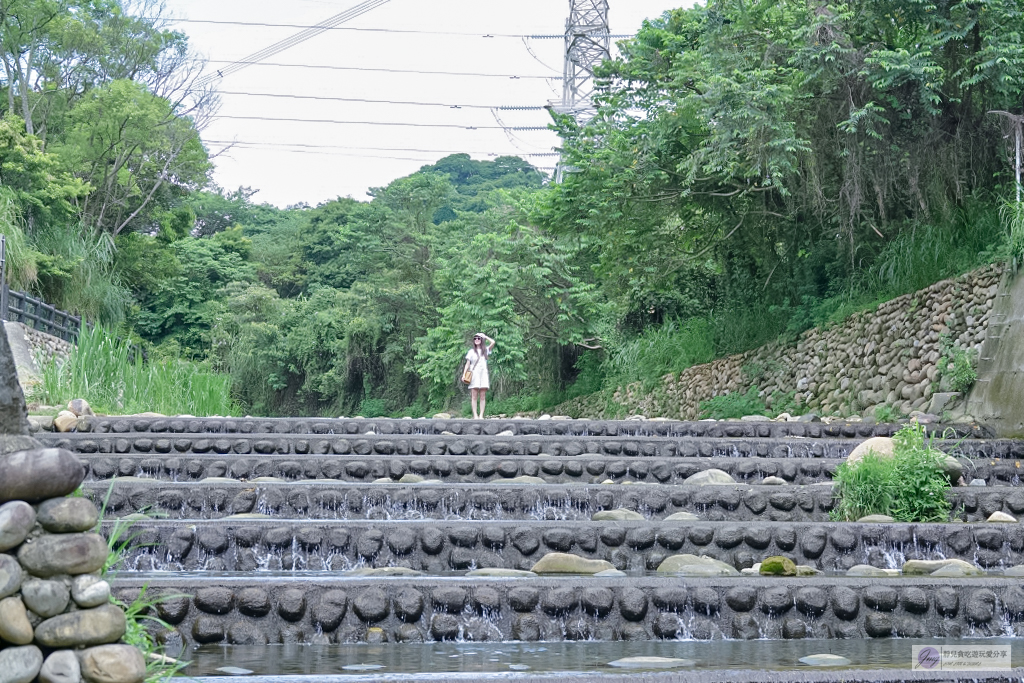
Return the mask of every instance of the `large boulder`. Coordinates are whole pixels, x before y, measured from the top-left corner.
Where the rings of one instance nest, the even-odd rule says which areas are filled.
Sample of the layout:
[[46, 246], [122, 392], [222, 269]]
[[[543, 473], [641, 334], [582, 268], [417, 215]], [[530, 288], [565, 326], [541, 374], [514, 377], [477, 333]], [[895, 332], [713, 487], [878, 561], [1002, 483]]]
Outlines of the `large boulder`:
[[846, 464], [852, 464], [861, 460], [870, 452], [881, 457], [891, 457], [894, 452], [894, 443], [892, 439], [888, 437], [872, 437], [859, 444], [847, 457]]
[[634, 511], [622, 508], [608, 510], [602, 510], [595, 513], [592, 517], [592, 521], [642, 521], [646, 519], [643, 515]]
[[74, 492], [84, 479], [85, 471], [81, 463], [70, 451], [54, 448], [44, 448], [13, 453], [0, 458], [0, 503], [17, 500], [35, 503], [52, 498], [62, 497]]
[[531, 571], [537, 574], [595, 574], [601, 571], [615, 568], [610, 562], [603, 560], [591, 560], [576, 555], [564, 553], [548, 553], [543, 557], [532, 567]]
[[[894, 453], [894, 441], [888, 437], [872, 437], [859, 444], [847, 457], [846, 464], [854, 464], [863, 459], [870, 452], [882, 458], [892, 457]], [[963, 466], [957, 459], [951, 456], [945, 456], [941, 466], [944, 473], [954, 484], [960, 479], [963, 473]]]
[[706, 485], [728, 485], [737, 483], [729, 474], [720, 469], [710, 468], [694, 474], [684, 480], [683, 484], [703, 486]]
[[657, 573], [668, 573], [683, 576], [699, 577], [716, 576], [735, 576], [740, 574], [733, 566], [706, 556], [697, 556], [690, 554], [680, 554], [667, 557], [657, 568]]
[[958, 559], [945, 559], [941, 560], [910, 560], [905, 563], [902, 568], [903, 575], [931, 575], [938, 570], [954, 568], [960, 575], [969, 576], [977, 576], [984, 575], [984, 570], [971, 563]]
[[790, 559], [783, 556], [772, 556], [762, 561], [759, 571], [760, 575], [783, 576], [797, 576], [797, 565]]

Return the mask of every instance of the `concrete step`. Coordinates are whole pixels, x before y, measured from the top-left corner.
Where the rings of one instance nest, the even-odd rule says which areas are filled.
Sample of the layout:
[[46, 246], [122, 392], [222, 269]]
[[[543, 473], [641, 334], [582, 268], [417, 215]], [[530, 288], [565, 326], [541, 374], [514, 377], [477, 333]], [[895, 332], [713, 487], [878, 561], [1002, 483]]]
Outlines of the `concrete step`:
[[171, 520], [135, 521], [129, 526], [107, 521], [102, 532], [118, 541], [125, 558], [122, 568], [134, 571], [218, 571], [251, 572], [261, 570], [343, 571], [357, 567], [404, 567], [433, 574], [482, 568], [529, 570], [545, 553], [560, 552], [609, 561], [620, 570], [652, 572], [671, 554], [709, 555], [742, 570], [773, 555], [785, 555], [798, 563], [829, 572], [842, 572], [859, 563], [898, 569], [906, 560], [957, 558], [994, 570], [1024, 563], [1024, 526], [1017, 524], [895, 524], [744, 522], [579, 522], [518, 520], [484, 521], [413, 520], [401, 521], [351, 520], [347, 521], [226, 519], [212, 523], [206, 520]]
[[[379, 456], [407, 455], [430, 456], [561, 456], [602, 455], [618, 457], [716, 457], [845, 458], [861, 440], [831, 438], [761, 437], [663, 437], [551, 436], [367, 435], [345, 436], [289, 434], [279, 435], [140, 434], [42, 433], [36, 436], [47, 446], [66, 448], [76, 453], [121, 455], [138, 454], [178, 457], [187, 454], [216, 454], [230, 457], [268, 455], [344, 455]], [[1024, 440], [982, 439], [948, 440], [936, 439], [932, 445], [946, 452], [972, 459], [995, 458], [1024, 458]]]
[[[758, 483], [771, 475], [791, 483], [808, 484], [829, 481], [843, 459], [800, 458], [625, 458], [588, 454], [572, 457], [544, 456], [463, 457], [456, 459], [450, 456], [262, 455], [239, 457], [188, 454], [160, 455], [133, 453], [116, 455], [78, 453], [79, 458], [85, 463], [90, 481], [108, 480], [117, 477], [137, 477], [165, 481], [189, 482], [214, 477], [229, 477], [249, 480], [270, 477], [291, 481], [330, 480], [367, 483], [383, 478], [399, 481], [408, 475], [452, 483], [499, 483], [523, 476], [538, 477], [549, 483], [589, 483], [633, 481], [681, 485], [688, 477], [708, 469], [721, 469], [740, 483]], [[979, 467], [970, 474], [978, 477], [991, 476], [994, 481], [1017, 481], [1016, 461], [976, 461]]]
[[[596, 511], [623, 508], [635, 510], [653, 520], [678, 512], [691, 512], [706, 520], [826, 521], [834, 505], [832, 485], [822, 484], [803, 486], [728, 485], [711, 486], [643, 484], [628, 485], [538, 484], [353, 484], [325, 481], [297, 482], [245, 482], [228, 479], [208, 479], [197, 482], [178, 483], [118, 477], [110, 482], [88, 482], [83, 485], [83, 493], [103, 508], [108, 518], [148, 512], [178, 519], [219, 519], [234, 514], [258, 513], [280, 518], [303, 519], [371, 519], [384, 520], [408, 518], [529, 519], [559, 519], [588, 520]], [[964, 521], [983, 521], [999, 510], [1015, 516], [1024, 513], [1024, 487], [958, 487], [949, 492], [956, 516]]]
[[[463, 419], [424, 419], [228, 418], [152, 417], [84, 417], [79, 421], [78, 432], [101, 434], [149, 433], [154, 434], [238, 434], [345, 435], [353, 437], [371, 432], [380, 435], [440, 435], [446, 433], [468, 436], [478, 435], [493, 436], [509, 431], [514, 436], [536, 435], [575, 436], [659, 436], [725, 438], [782, 438], [789, 437], [861, 439], [873, 436], [892, 436], [903, 424], [877, 424], [857, 422], [808, 423], [784, 422], [633, 420], [619, 421], [498, 419], [475, 420]], [[992, 437], [988, 429], [978, 424], [926, 425], [928, 433], [955, 439]]]
[[120, 575], [114, 585], [121, 599], [130, 599], [146, 586], [147, 594], [172, 596], [158, 606], [157, 615], [175, 629], [163, 639], [184, 646], [213, 643], [258, 644], [274, 642], [346, 643], [371, 641], [405, 642], [427, 640], [519, 641], [694, 639], [732, 638], [739, 639], [980, 637], [1024, 635], [1024, 594], [1019, 579], [996, 578], [956, 579], [906, 578], [883, 579], [750, 577], [682, 580], [673, 577], [615, 578], [565, 576], [522, 579], [446, 578], [370, 578], [310, 577], [289, 574], [183, 577], [166, 574]]
[[[844, 460], [840, 458], [778, 458], [760, 457], [628, 458], [589, 454], [577, 456], [536, 456], [462, 457], [454, 460], [451, 456], [270, 455], [226, 456], [219, 454], [156, 454], [152, 453], [86, 454], [79, 451], [78, 455], [86, 467], [88, 480], [97, 481], [120, 477], [136, 477], [175, 482], [198, 481], [212, 477], [229, 477], [248, 480], [270, 477], [293, 481], [331, 480], [368, 483], [383, 478], [399, 481], [407, 475], [453, 483], [500, 482], [523, 476], [538, 477], [549, 483], [591, 483], [632, 481], [667, 484], [682, 484], [690, 476], [708, 469], [720, 469], [740, 483], [758, 484], [768, 477], [777, 477], [794, 484], [810, 484], [830, 481], [836, 469]], [[988, 485], [1016, 486], [1021, 484], [1021, 459], [975, 458], [966, 463], [964, 478], [968, 480], [980, 479]]]

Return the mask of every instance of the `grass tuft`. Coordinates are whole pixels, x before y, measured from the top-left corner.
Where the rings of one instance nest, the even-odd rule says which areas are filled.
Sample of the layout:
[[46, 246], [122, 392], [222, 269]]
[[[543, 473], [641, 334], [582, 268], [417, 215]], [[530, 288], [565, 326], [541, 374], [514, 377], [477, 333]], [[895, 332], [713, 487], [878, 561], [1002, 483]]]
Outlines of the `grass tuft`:
[[859, 462], [841, 464], [835, 474], [839, 503], [830, 513], [831, 519], [838, 521], [854, 521], [868, 515], [878, 514], [891, 516], [898, 522], [944, 522], [949, 520], [951, 504], [946, 496], [951, 486], [942, 466], [947, 455], [931, 446], [925, 435], [925, 428], [915, 422], [903, 428], [893, 436], [894, 448], [891, 458], [870, 452]]

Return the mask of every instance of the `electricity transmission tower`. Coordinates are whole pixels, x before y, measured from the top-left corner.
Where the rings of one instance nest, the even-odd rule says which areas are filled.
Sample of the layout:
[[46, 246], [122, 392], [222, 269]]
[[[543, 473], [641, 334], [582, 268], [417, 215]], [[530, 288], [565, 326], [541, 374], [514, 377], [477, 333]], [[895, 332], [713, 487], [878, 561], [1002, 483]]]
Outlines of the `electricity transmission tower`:
[[[562, 102], [554, 108], [559, 113], [572, 115], [581, 125], [589, 122], [597, 112], [593, 102], [594, 86], [594, 68], [610, 56], [610, 34], [608, 18], [609, 0], [570, 0], [570, 14], [566, 24], [563, 87]], [[556, 174], [556, 182], [560, 182], [566, 169], [560, 162]]]

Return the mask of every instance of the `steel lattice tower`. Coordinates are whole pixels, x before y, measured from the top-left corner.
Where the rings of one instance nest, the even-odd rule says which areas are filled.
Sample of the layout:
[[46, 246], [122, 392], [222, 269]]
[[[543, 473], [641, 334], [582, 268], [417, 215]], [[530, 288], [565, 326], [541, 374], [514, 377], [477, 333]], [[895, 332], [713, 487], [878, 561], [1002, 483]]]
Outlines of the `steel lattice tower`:
[[[594, 70], [598, 64], [610, 57], [610, 33], [608, 20], [609, 0], [570, 0], [570, 14], [566, 24], [563, 87], [562, 103], [556, 109], [559, 113], [570, 114], [582, 125], [594, 117], [596, 110], [593, 102], [594, 84]], [[561, 180], [563, 169], [560, 163], [556, 176], [556, 182]]]

